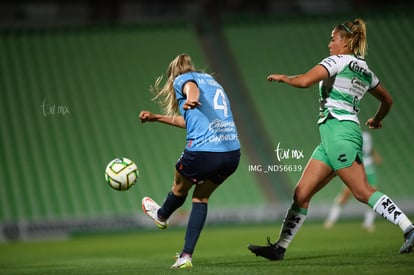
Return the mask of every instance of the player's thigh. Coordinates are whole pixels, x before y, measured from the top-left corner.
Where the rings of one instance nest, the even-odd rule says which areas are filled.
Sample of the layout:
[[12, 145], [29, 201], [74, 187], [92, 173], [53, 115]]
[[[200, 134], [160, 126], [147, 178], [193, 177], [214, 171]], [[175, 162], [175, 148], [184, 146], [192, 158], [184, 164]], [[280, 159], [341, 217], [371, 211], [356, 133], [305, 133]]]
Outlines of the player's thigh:
[[375, 192], [375, 188], [374, 188], [368, 183], [367, 178], [365, 172], [364, 166], [356, 161], [349, 167], [343, 168], [338, 170], [337, 173], [341, 179], [350, 190], [355, 197], [357, 199], [362, 202], [367, 203], [370, 196]]
[[175, 195], [180, 196], [186, 196], [193, 185], [193, 183], [189, 180], [183, 176], [176, 170], [175, 169], [174, 183], [173, 181], [172, 191]]
[[212, 193], [216, 190], [219, 185], [214, 183], [210, 180], [206, 180], [202, 183], [196, 184], [193, 192], [192, 201], [195, 202], [203, 202], [207, 203]]
[[307, 207], [310, 200], [313, 196], [315, 194], [327, 184], [335, 175], [334, 170], [325, 163], [319, 160], [314, 159], [310, 159], [295, 189], [294, 198], [296, 203], [301, 207]]

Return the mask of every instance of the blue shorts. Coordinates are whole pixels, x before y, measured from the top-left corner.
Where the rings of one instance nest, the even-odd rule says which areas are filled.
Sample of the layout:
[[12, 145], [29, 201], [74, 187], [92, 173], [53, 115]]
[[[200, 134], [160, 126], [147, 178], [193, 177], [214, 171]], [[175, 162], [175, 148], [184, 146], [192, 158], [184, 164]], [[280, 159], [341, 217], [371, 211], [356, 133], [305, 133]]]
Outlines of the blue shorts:
[[201, 183], [205, 180], [209, 180], [218, 185], [235, 172], [238, 166], [240, 158], [240, 150], [238, 150], [227, 152], [214, 152], [192, 151], [185, 150], [176, 164], [176, 170], [184, 177], [196, 184]]

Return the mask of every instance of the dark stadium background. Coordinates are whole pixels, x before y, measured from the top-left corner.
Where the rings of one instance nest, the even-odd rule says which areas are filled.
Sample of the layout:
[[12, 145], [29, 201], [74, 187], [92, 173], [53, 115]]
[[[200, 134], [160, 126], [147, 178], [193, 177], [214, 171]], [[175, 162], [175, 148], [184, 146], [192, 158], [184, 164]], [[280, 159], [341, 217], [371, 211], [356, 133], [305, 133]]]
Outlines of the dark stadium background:
[[[171, 186], [174, 164], [184, 146], [185, 131], [163, 125], [141, 125], [137, 114], [144, 108], [158, 113], [159, 107], [151, 101], [149, 87], [166, 68], [171, 59], [181, 52], [189, 53], [200, 68], [213, 73], [223, 84], [231, 100], [242, 144], [242, 160], [238, 170], [211, 199], [208, 223], [257, 223], [282, 217], [290, 201], [293, 188], [300, 176], [300, 172], [319, 140], [316, 124], [318, 101], [316, 86], [304, 91], [265, 81], [267, 75], [273, 72], [297, 74], [310, 68], [328, 55], [327, 45], [332, 28], [339, 23], [359, 17], [367, 21], [369, 50], [367, 60], [396, 100], [393, 109], [384, 122], [384, 129], [373, 132], [375, 146], [385, 161], [379, 170], [380, 189], [392, 196], [409, 215], [414, 213], [412, 174], [414, 149], [413, 141], [414, 125], [412, 107], [414, 103], [412, 70], [414, 33], [412, 29], [414, 22], [413, 1], [362, 1], [307, 0], [229, 1], [1, 1], [0, 6], [0, 106], [1, 115], [0, 218], [0, 241], [58, 237], [77, 232], [135, 229], [150, 226], [141, 211], [140, 200], [147, 194], [160, 202]], [[109, 188], [104, 181], [104, 169], [109, 160], [119, 156], [128, 157], [137, 163], [140, 173], [137, 185], [126, 192], [118, 192]], [[336, 180], [316, 196], [308, 218], [319, 219], [325, 216], [335, 195], [342, 187], [342, 183]], [[360, 118], [362, 123], [377, 110], [377, 102], [368, 94], [361, 106]], [[354, 200], [344, 210], [344, 217], [354, 218], [362, 215], [365, 208]], [[173, 218], [173, 222], [185, 225], [188, 203]], [[276, 150], [280, 148], [289, 153], [284, 160], [278, 160]]]

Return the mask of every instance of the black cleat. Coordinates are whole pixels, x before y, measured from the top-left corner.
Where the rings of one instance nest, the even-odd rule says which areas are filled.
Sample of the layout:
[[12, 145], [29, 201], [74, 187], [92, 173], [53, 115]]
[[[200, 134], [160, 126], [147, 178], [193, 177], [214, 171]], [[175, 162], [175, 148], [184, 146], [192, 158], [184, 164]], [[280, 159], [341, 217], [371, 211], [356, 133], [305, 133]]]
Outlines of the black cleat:
[[284, 256], [286, 249], [276, 244], [271, 244], [269, 236], [267, 239], [268, 245], [264, 246], [253, 245], [249, 244], [248, 249], [257, 256], [260, 256], [272, 261], [279, 261], [284, 259]]

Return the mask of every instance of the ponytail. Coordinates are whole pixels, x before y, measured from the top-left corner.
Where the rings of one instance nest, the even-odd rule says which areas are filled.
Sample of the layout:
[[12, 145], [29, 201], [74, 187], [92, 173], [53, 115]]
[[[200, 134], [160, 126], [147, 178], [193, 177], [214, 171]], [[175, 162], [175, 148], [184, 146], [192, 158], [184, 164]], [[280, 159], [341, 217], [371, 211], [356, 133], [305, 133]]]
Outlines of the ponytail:
[[341, 36], [347, 40], [348, 46], [352, 53], [359, 56], [364, 57], [367, 53], [368, 46], [367, 41], [366, 23], [362, 19], [358, 18], [351, 22], [348, 21], [344, 23], [337, 26], [336, 29], [341, 32]]

